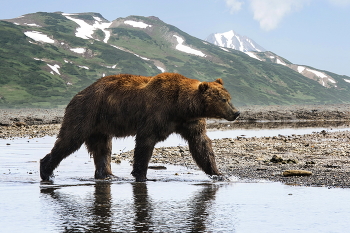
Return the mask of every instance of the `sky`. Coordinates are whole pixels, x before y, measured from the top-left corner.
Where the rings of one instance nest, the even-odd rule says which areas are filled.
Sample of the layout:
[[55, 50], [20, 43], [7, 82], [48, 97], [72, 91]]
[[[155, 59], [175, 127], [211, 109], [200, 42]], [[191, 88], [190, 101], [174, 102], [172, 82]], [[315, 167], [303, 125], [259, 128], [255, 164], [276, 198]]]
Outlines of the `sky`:
[[60, 11], [66, 13], [73, 13], [94, 12], [99, 13], [109, 21], [122, 17], [126, 17], [130, 15], [147, 16], [156, 16], [166, 23], [173, 25], [191, 35], [204, 40], [212, 33], [220, 33], [232, 30], [241, 35], [249, 37], [267, 50], [271, 51], [295, 64], [311, 66], [317, 69], [329, 71], [337, 74], [350, 76], [350, 0], [73, 0], [14, 0], [8, 1], [0, 0], [1, 5], [0, 12], [0, 19], [9, 19], [18, 17], [25, 14], [39, 12], [53, 12]]

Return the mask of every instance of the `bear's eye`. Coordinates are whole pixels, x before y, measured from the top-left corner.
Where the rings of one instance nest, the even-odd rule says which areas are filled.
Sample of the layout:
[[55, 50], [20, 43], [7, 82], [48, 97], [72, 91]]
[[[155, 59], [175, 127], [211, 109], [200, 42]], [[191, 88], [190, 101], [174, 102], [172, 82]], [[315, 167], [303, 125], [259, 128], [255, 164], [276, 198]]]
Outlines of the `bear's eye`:
[[226, 103], [227, 101], [228, 100], [224, 98], [223, 97], [222, 102]]

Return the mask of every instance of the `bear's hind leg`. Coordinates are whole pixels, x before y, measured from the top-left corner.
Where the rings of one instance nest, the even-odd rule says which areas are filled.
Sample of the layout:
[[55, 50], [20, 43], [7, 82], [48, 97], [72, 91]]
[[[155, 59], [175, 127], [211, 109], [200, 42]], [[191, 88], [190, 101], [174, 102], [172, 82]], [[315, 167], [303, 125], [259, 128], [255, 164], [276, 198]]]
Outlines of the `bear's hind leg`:
[[87, 148], [89, 152], [93, 157], [95, 165], [95, 179], [105, 179], [109, 177], [113, 176], [111, 169], [111, 162], [112, 142], [112, 138], [110, 135], [106, 135], [101, 133], [95, 133], [88, 137], [88, 138], [85, 142]]
[[42, 180], [44, 181], [48, 181], [53, 174], [54, 169], [59, 165], [61, 161], [80, 148], [83, 143], [84, 142], [79, 139], [66, 137], [58, 137], [50, 153], [40, 160], [40, 175]]
[[136, 144], [134, 152], [134, 157], [133, 170], [131, 174], [135, 177], [137, 183], [138, 182], [145, 182], [147, 179], [147, 171], [149, 162], [151, 158], [154, 147], [157, 141], [154, 139], [152, 135], [144, 136], [136, 135]]

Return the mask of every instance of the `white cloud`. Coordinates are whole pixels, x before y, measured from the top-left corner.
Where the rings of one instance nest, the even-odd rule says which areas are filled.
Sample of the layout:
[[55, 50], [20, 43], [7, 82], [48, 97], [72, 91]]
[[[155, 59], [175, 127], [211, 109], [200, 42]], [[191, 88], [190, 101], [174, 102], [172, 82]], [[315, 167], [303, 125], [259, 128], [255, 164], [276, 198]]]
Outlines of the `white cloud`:
[[332, 4], [338, 6], [349, 6], [350, 4], [350, 0], [327, 0]]
[[[276, 29], [283, 19], [283, 18], [292, 13], [300, 10], [307, 5], [311, 3], [315, 4], [319, 3], [319, 0], [248, 0], [251, 11], [252, 9], [254, 19], [259, 22], [261, 29], [268, 31]], [[232, 14], [241, 10], [243, 5], [247, 0], [225, 0], [227, 6], [230, 10], [231, 15]], [[350, 0], [324, 0], [335, 6], [344, 7], [350, 6]]]
[[230, 13], [232, 14], [240, 10], [241, 10], [243, 3], [242, 1], [238, 0], [225, 0], [226, 4], [230, 9]]
[[275, 29], [285, 16], [295, 11], [302, 9], [304, 5], [308, 4], [311, 0], [250, 0], [250, 6], [253, 12], [255, 20], [259, 21], [260, 25], [262, 29], [267, 31]]

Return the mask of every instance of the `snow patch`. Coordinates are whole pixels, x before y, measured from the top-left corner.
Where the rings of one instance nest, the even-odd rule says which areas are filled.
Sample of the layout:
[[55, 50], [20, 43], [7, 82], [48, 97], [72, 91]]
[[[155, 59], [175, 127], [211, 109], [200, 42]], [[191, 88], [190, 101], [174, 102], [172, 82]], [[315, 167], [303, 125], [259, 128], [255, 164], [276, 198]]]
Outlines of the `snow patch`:
[[144, 57], [143, 57], [128, 50], [114, 45], [110, 45], [113, 47], [123, 51], [126, 52], [130, 53], [144, 60], [148, 61], [151, 59]]
[[[336, 80], [335, 80], [331, 77], [322, 72], [310, 69], [304, 67], [306, 71], [310, 72], [317, 76], [317, 77], [321, 79], [319, 80], [323, 86], [326, 86], [327, 82], [329, 82], [335, 84], [337, 83]], [[299, 72], [299, 68], [298, 66], [298, 70]]]
[[163, 74], [165, 71], [165, 69], [161, 67], [157, 66], [157, 67]]
[[219, 48], [227, 52], [231, 52], [227, 49], [222, 47]]
[[278, 58], [276, 58], [276, 63], [279, 64], [286, 66], [286, 63], [285, 63], [281, 60]]
[[[58, 69], [61, 67], [57, 64], [53, 65], [47, 64], [53, 71], [59, 75], [61, 75]], [[53, 74], [55, 73], [51, 72], [49, 73]]]
[[[256, 48], [255, 44], [253, 43], [254, 42], [249, 39], [246, 39], [247, 42], [252, 46], [254, 50], [258, 52], [262, 52], [260, 49]], [[243, 43], [242, 46], [243, 48]]]
[[89, 70], [89, 67], [85, 66], [79, 66], [78, 64], [78, 67]]
[[106, 66], [106, 68], [115, 69], [117, 65], [112, 65], [114, 66]]
[[94, 19], [99, 22], [102, 22], [102, 19], [98, 17], [93, 16]]
[[252, 52], [246, 52], [244, 53], [251, 57], [260, 61], [263, 61]]
[[82, 54], [85, 53], [86, 49], [84, 48], [71, 48], [70, 50], [76, 53]]
[[178, 43], [175, 48], [180, 51], [183, 52], [199, 56], [203, 57], [207, 56], [204, 53], [198, 50], [196, 50], [188, 46], [184, 45], [183, 46], [184, 40], [184, 39], [176, 35], [173, 36], [176, 37]]
[[54, 43], [54, 40], [49, 37], [46, 35], [40, 32], [36, 31], [28, 31], [23, 33], [25, 34], [25, 35], [36, 41], [38, 41], [46, 43]]
[[237, 50], [241, 51], [244, 51], [244, 46], [242, 42], [240, 37], [236, 37], [236, 38], [239, 42], [239, 49]]
[[343, 79], [344, 81], [350, 83], [350, 80], [348, 79]]
[[[231, 48], [236, 49], [234, 44], [232, 42], [233, 37], [235, 37], [235, 34], [233, 30], [230, 30], [230, 31], [222, 33], [218, 33], [214, 35], [215, 38], [217, 42], [217, 46], [218, 45], [221, 47], [227, 47]], [[227, 40], [229, 41], [226, 41]]]
[[303, 66], [298, 66], [297, 69], [299, 73], [302, 73], [305, 69], [305, 67]]
[[143, 22], [139, 22], [130, 20], [126, 20], [125, 22], [124, 20], [124, 23], [130, 25], [134, 27], [143, 28], [152, 27], [152, 25], [147, 24]]
[[334, 79], [330, 78], [328, 78], [328, 81], [335, 84], [336, 82]]
[[137, 54], [134, 53], [132, 54], [144, 60], [148, 61], [151, 59], [144, 57], [143, 57]]
[[35, 27], [41, 27], [41, 26], [34, 23], [28, 23], [30, 24], [26, 23], [25, 24], [25, 25]]
[[32, 59], [39, 61], [45, 61], [43, 59], [35, 58]]
[[111, 46], [120, 50], [124, 51], [124, 49], [120, 47], [113, 45], [111, 45]]
[[321, 78], [325, 78], [328, 76], [323, 73], [315, 70], [307, 69], [306, 70], [311, 72], [315, 74], [317, 76]]
[[110, 31], [104, 30], [107, 28], [113, 23], [112, 22], [104, 23], [100, 22], [103, 21], [98, 17], [94, 17], [95, 21], [96, 20], [93, 25], [91, 25], [87, 23], [83, 20], [70, 17], [70, 15], [75, 15], [73, 14], [67, 14], [63, 13], [62, 15], [63, 15], [68, 19], [73, 21], [79, 25], [81, 27], [77, 28], [75, 35], [80, 38], [87, 39], [93, 39], [92, 34], [93, 36], [94, 31], [98, 29], [102, 30], [105, 34], [104, 43], [107, 43], [110, 37]]

